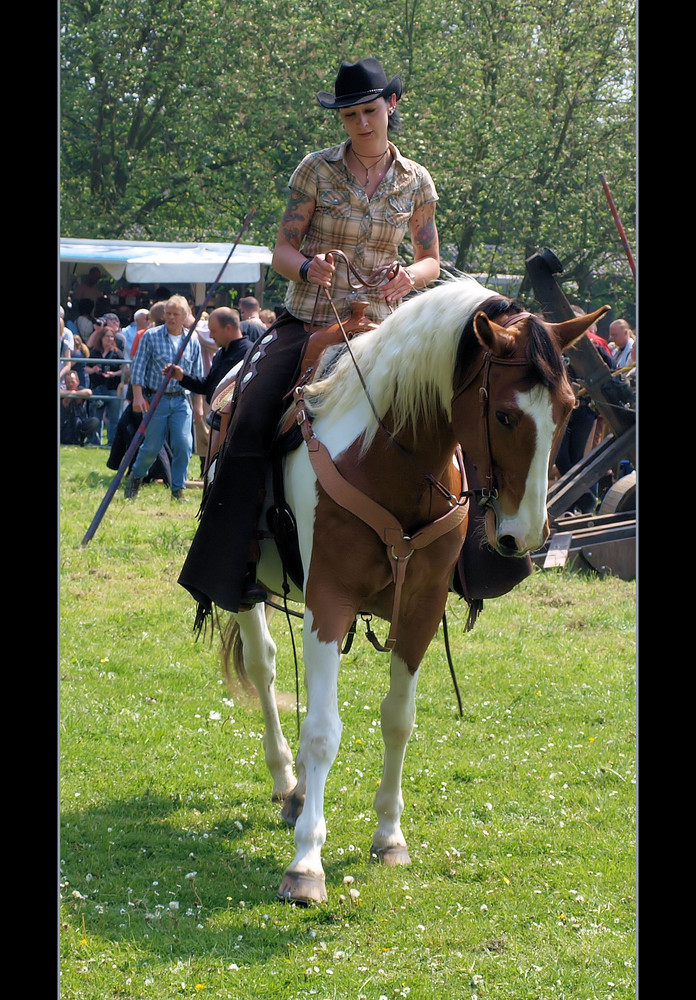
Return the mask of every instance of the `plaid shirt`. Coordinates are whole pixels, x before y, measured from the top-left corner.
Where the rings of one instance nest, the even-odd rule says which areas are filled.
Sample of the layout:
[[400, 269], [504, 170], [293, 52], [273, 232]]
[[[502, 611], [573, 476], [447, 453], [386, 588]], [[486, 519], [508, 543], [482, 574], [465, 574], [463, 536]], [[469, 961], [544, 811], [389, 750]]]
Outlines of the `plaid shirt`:
[[[166, 324], [145, 331], [140, 340], [131, 369], [131, 383], [156, 392], [163, 380], [162, 369], [168, 364], [176, 361], [176, 357], [181, 345], [181, 340], [175, 347], [174, 340], [168, 335]], [[197, 378], [202, 378], [203, 370], [200, 349], [197, 338], [192, 337], [187, 344], [181, 359], [176, 362], [186, 373]], [[169, 380], [167, 393], [183, 393], [182, 385], [173, 379]], [[186, 336], [186, 330], [181, 336]]]
[[[424, 204], [439, 199], [433, 181], [427, 170], [414, 161], [404, 158], [393, 144], [389, 144], [394, 157], [392, 165], [370, 200], [349, 169], [345, 160], [348, 144], [348, 139], [340, 145], [309, 154], [303, 159], [290, 178], [289, 189], [313, 200], [316, 207], [301, 249], [307, 258], [334, 249], [342, 250], [361, 276], [369, 276], [379, 268], [398, 259], [398, 249], [408, 230], [412, 213]], [[317, 285], [290, 281], [284, 305], [292, 315], [305, 322], [311, 321], [317, 297]], [[349, 318], [350, 305], [343, 301], [351, 292], [345, 266], [338, 264], [330, 294], [342, 319]], [[361, 290], [361, 296], [370, 299], [365, 315], [376, 323], [382, 321], [394, 308], [375, 291]], [[330, 325], [336, 320], [326, 297], [320, 295], [315, 316], [318, 325]]]

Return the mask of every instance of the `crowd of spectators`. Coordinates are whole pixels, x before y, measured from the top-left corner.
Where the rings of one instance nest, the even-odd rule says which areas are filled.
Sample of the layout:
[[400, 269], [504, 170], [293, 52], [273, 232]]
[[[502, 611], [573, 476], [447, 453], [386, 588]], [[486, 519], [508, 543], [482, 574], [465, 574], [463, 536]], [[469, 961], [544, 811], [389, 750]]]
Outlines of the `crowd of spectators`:
[[[99, 290], [100, 270], [94, 267], [74, 288], [66, 308], [60, 307], [59, 332], [59, 444], [108, 449], [107, 467], [117, 470], [143, 418], [143, 413], [134, 409], [131, 371], [143, 336], [149, 330], [165, 326], [165, 306], [173, 298], [167, 288], [157, 289], [160, 297], [147, 308], [115, 307]], [[226, 310], [236, 315], [238, 335], [241, 326], [242, 346], [250, 346], [275, 319], [275, 312], [261, 309], [255, 297], [247, 296], [239, 301], [239, 310]], [[202, 312], [198, 320], [194, 334], [201, 359], [203, 378], [219, 369], [221, 348], [217, 330], [211, 332], [208, 312]], [[158, 480], [170, 485], [172, 450], [166, 439], [143, 482]], [[210, 426], [205, 420], [195, 422], [192, 432], [194, 442], [193, 453], [199, 456], [202, 476], [207, 455]], [[185, 334], [193, 326], [197, 310], [190, 298], [184, 328]], [[209, 412], [209, 399], [204, 398], [206, 417]], [[191, 388], [183, 388], [187, 395], [192, 394]], [[237, 344], [236, 355], [242, 349]]]

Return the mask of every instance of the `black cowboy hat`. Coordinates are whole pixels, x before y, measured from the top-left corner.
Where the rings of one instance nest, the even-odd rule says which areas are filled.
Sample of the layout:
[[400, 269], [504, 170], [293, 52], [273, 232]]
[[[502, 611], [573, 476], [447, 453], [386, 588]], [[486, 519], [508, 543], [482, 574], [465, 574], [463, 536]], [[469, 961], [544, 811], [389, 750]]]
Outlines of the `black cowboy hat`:
[[381, 97], [387, 97], [394, 93], [399, 100], [402, 92], [402, 82], [398, 74], [388, 83], [383, 67], [377, 59], [369, 58], [354, 63], [342, 62], [335, 83], [335, 96], [329, 92], [321, 91], [317, 93], [318, 102], [325, 108], [336, 109], [369, 102]]

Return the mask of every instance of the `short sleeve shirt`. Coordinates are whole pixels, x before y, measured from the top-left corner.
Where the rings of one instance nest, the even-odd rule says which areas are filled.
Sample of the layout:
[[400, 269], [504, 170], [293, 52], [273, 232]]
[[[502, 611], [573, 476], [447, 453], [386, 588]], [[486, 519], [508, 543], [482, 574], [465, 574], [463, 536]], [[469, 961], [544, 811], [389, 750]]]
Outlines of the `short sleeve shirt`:
[[[439, 200], [434, 183], [428, 171], [417, 163], [402, 156], [394, 145], [390, 143], [393, 159], [392, 165], [370, 200], [349, 169], [345, 159], [349, 143], [345, 141], [341, 145], [309, 154], [303, 159], [290, 178], [289, 189], [315, 201], [316, 207], [300, 250], [308, 257], [334, 249], [341, 250], [360, 274], [366, 278], [383, 266], [397, 260], [399, 247], [408, 232], [411, 215], [426, 203]], [[314, 317], [317, 326], [335, 323], [335, 316], [325, 295], [317, 297], [317, 285], [290, 281], [285, 301], [287, 311], [307, 323]], [[351, 290], [345, 266], [338, 265], [330, 295], [342, 320], [349, 318]], [[366, 316], [374, 322], [382, 321], [394, 308], [373, 290], [361, 289], [360, 296], [368, 299]]]

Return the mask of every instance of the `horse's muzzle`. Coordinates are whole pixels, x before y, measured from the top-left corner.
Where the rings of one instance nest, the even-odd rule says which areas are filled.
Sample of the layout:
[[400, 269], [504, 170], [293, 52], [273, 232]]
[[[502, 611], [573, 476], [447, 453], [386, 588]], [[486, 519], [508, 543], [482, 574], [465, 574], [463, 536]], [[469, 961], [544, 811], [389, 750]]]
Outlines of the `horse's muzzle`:
[[501, 555], [508, 557], [521, 557], [542, 547], [549, 535], [548, 517], [544, 521], [540, 530], [525, 530], [515, 531], [514, 526], [510, 523], [499, 522], [494, 511], [490, 510], [487, 516], [487, 534], [494, 549]]

